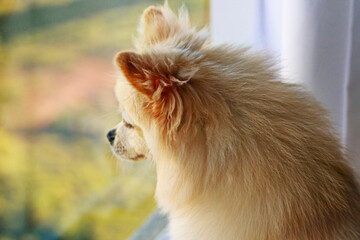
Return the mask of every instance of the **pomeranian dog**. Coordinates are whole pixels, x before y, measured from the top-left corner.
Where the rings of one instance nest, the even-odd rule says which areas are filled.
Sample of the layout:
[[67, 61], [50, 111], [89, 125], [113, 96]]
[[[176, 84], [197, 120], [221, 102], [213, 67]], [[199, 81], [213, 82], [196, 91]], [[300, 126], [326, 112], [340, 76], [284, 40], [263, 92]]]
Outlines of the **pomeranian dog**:
[[316, 100], [298, 86], [278, 81], [278, 73], [271, 60], [263, 54], [251, 52], [247, 49], [226, 45], [211, 45], [207, 30], [198, 30], [190, 25], [186, 10], [180, 10], [178, 16], [165, 6], [147, 8], [142, 15], [134, 51], [119, 52], [114, 60], [120, 71], [115, 89], [123, 119], [107, 136], [114, 152], [118, 157], [135, 161], [148, 158], [154, 161], [157, 173], [156, 198], [160, 207], [169, 216], [171, 240], [351, 240], [360, 239], [360, 198], [359, 189], [352, 170], [324, 110]]

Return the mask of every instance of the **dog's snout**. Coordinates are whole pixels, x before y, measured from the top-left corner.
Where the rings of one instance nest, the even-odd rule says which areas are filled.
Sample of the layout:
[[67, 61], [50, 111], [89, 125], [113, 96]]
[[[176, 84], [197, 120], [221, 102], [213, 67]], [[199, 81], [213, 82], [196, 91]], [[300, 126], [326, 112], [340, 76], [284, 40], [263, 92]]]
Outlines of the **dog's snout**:
[[115, 138], [116, 130], [117, 129], [114, 129], [110, 130], [107, 134], [107, 138], [111, 145], [112, 144], [113, 144]]

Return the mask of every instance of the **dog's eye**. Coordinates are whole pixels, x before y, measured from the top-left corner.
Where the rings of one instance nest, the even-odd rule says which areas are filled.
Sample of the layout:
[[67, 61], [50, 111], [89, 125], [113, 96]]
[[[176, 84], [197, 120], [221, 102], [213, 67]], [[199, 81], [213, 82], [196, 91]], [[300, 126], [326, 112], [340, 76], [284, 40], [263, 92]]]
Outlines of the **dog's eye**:
[[124, 120], [123, 120], [125, 127], [129, 128], [130, 128], [130, 129], [135, 127], [133, 125], [129, 123]]

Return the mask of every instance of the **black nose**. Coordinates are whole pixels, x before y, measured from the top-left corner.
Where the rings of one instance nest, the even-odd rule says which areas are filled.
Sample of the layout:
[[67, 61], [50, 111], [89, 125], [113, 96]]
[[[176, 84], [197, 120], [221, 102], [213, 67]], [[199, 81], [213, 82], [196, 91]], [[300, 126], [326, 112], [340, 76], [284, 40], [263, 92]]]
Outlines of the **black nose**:
[[115, 137], [116, 129], [114, 129], [110, 130], [107, 134], [107, 138], [111, 145], [112, 144], [113, 144]]

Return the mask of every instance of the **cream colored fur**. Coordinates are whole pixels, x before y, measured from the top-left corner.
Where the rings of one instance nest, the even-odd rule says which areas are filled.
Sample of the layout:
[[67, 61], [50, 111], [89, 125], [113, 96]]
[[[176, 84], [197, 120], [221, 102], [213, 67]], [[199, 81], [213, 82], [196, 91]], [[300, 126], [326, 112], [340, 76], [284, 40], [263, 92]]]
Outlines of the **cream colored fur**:
[[156, 197], [160, 208], [169, 215], [171, 239], [176, 240], [320, 240], [351, 240], [360, 239], [360, 220], [359, 189], [342, 148], [324, 110], [317, 101], [300, 87], [278, 81], [278, 73], [271, 59], [260, 53], [253, 53], [248, 49], [225, 45], [210, 45], [207, 30], [198, 31], [190, 25], [186, 11], [182, 10], [178, 17], [166, 6], [147, 8], [142, 16], [135, 50], [131, 52], [120, 52], [115, 60], [121, 72], [115, 89], [123, 114], [127, 114], [126, 120], [133, 128], [120, 124], [117, 128], [117, 133], [113, 148], [115, 153], [121, 157], [130, 159], [138, 155], [153, 159], [156, 165], [157, 175]]

